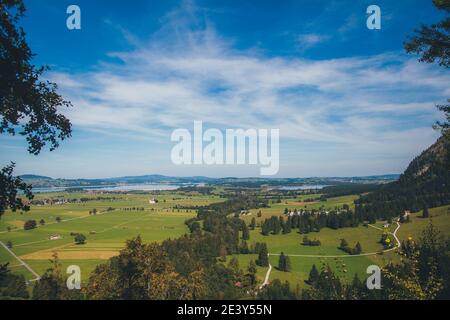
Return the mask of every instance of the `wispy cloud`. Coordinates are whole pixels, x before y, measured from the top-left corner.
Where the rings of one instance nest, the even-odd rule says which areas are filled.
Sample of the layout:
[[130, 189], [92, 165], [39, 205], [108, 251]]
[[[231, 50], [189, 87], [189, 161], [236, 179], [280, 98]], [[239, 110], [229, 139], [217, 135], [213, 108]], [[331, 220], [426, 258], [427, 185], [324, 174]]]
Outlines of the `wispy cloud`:
[[302, 34], [298, 36], [297, 40], [298, 48], [301, 50], [305, 50], [312, 47], [316, 46], [316, 45], [326, 41], [330, 38], [330, 36], [318, 34], [316, 33], [309, 33], [307, 34]]
[[[105, 63], [94, 71], [83, 73], [53, 73], [53, 78], [58, 82], [64, 93], [76, 106], [68, 115], [78, 128], [118, 134], [125, 133], [140, 140], [144, 136], [163, 143], [170, 143], [170, 131], [178, 127], [191, 127], [194, 120], [202, 120], [207, 124], [221, 128], [232, 127], [280, 128], [282, 137], [294, 142], [307, 141], [326, 145], [328, 150], [334, 150], [336, 155], [357, 150], [369, 158], [390, 155], [401, 157], [416, 152], [431, 142], [435, 136], [429, 127], [437, 116], [433, 105], [448, 96], [449, 75], [397, 53], [317, 61], [288, 57], [268, 57], [252, 51], [236, 50], [229, 39], [224, 39], [217, 35], [213, 26], [204, 19], [197, 20], [196, 9], [189, 5], [186, 17], [179, 11], [173, 11], [165, 18], [163, 28], [146, 41], [134, 41], [134, 51], [110, 53], [116, 58], [122, 60], [120, 64]], [[327, 41], [327, 36], [312, 33], [299, 36], [299, 43], [306, 48]], [[136, 38], [122, 30], [129, 37]], [[326, 156], [325, 148], [321, 153]]]

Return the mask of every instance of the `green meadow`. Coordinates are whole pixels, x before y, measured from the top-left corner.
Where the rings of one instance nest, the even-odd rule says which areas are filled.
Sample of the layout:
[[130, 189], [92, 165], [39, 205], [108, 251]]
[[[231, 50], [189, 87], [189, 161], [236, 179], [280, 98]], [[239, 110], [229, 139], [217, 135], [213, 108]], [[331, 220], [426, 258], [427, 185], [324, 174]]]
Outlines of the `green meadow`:
[[[51, 199], [56, 200], [85, 198], [89, 201], [57, 204], [34, 205], [29, 212], [6, 212], [0, 219], [0, 240], [5, 244], [12, 243], [12, 252], [40, 275], [52, 266], [50, 260], [56, 252], [63, 269], [70, 265], [79, 265], [82, 272], [82, 281], [87, 281], [89, 275], [97, 265], [118, 254], [125, 244], [127, 240], [140, 235], [144, 242], [159, 242], [169, 238], [175, 238], [189, 232], [183, 221], [196, 215], [196, 210], [178, 209], [177, 206], [199, 206], [224, 201], [219, 188], [212, 195], [190, 194], [186, 195], [175, 191], [165, 191], [155, 195], [140, 193], [114, 193], [94, 194], [86, 192], [37, 194], [35, 200]], [[371, 264], [383, 265], [391, 261], [399, 261], [399, 256], [394, 252], [380, 253], [383, 249], [379, 242], [385, 222], [379, 221], [373, 227], [363, 226], [334, 230], [325, 228], [318, 232], [313, 232], [307, 235], [312, 240], [317, 239], [321, 241], [321, 246], [305, 246], [301, 244], [304, 236], [295, 230], [288, 234], [262, 236], [259, 227], [250, 231], [249, 243], [264, 242], [268, 245], [270, 263], [274, 267], [268, 280], [281, 279], [303, 287], [313, 264], [320, 269], [328, 265], [342, 278], [350, 282], [356, 273], [362, 279], [366, 277], [366, 269]], [[304, 202], [305, 199], [319, 197], [319, 194], [299, 196], [291, 199], [282, 199], [281, 203], [269, 203], [271, 208], [252, 209], [249, 214], [240, 217], [248, 223], [255, 217], [258, 225], [267, 218], [283, 215], [284, 209], [319, 208], [330, 209], [339, 208], [346, 204], [352, 207], [357, 195], [331, 198], [326, 201]], [[430, 221], [446, 235], [450, 234], [449, 206], [430, 209], [430, 219], [423, 219], [420, 212], [410, 215], [411, 222], [403, 224], [397, 234], [402, 241], [410, 237], [417, 239], [421, 231]], [[0, 247], [0, 263], [8, 262], [12, 272], [24, 275], [29, 281], [35, 277], [10, 253], [4, 247]], [[342, 237], [353, 247], [359, 241], [366, 256], [351, 256], [338, 249]], [[292, 270], [288, 272], [277, 271], [278, 255], [282, 252], [290, 256]], [[251, 260], [256, 260], [257, 255], [235, 255], [239, 261], [241, 268], [245, 270]], [[74, 243], [74, 233], [81, 233], [87, 237], [86, 244], [78, 245]], [[35, 229], [24, 231], [23, 226], [25, 221], [33, 219], [39, 226]], [[258, 277], [261, 284], [268, 269], [258, 267]], [[392, 224], [386, 229], [392, 233], [395, 229], [396, 225]], [[155, 198], [159, 201], [155, 204], [150, 204], [149, 200]], [[89, 214], [95, 207], [96, 215]], [[50, 240], [50, 236], [57, 236], [56, 240]], [[46, 222], [42, 225], [38, 224], [41, 219]], [[261, 210], [261, 217], [257, 217], [257, 212]]]
[[[157, 242], [170, 238], [179, 237], [189, 231], [183, 221], [196, 215], [193, 210], [177, 210], [176, 205], [204, 205], [223, 200], [217, 196], [184, 196], [167, 192], [155, 196], [144, 194], [116, 194], [90, 195], [86, 193], [66, 193], [38, 194], [35, 199], [65, 199], [102, 197], [115, 199], [106, 199], [94, 200], [81, 203], [73, 203], [33, 206], [29, 212], [23, 213], [18, 212], [14, 213], [8, 212], [1, 217], [0, 224], [0, 240], [5, 244], [11, 242], [13, 252], [39, 274], [44, 273], [51, 265], [50, 260], [56, 252], [63, 267], [74, 264], [80, 266], [83, 274], [87, 276], [97, 265], [118, 254], [125, 245], [126, 240], [140, 235], [144, 242]], [[8, 251], [0, 246], [0, 263], [9, 262], [13, 272], [24, 274], [28, 280], [34, 278]], [[80, 233], [86, 236], [86, 243], [82, 245], [75, 245], [72, 233]], [[38, 222], [38, 228], [26, 231], [23, 228], [24, 222], [32, 219]], [[149, 200], [155, 197], [160, 201], [156, 204], [150, 204]], [[98, 210], [94, 216], [88, 212], [94, 209]], [[51, 240], [49, 236], [56, 236], [61, 239]], [[39, 225], [41, 218], [45, 221], [45, 225]], [[132, 208], [139, 208], [139, 210], [129, 210]], [[56, 222], [58, 216], [61, 222]], [[108, 208], [114, 208], [108, 212]]]

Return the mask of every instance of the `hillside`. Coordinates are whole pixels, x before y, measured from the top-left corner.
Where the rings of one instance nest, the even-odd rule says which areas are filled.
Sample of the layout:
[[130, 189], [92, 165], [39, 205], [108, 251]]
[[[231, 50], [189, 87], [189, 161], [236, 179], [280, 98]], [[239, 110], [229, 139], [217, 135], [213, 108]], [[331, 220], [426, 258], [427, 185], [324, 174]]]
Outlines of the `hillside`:
[[450, 204], [450, 165], [449, 140], [441, 137], [431, 146], [411, 162], [405, 171], [400, 177], [399, 180], [385, 185], [379, 190], [367, 195], [363, 196], [355, 202], [357, 205], [357, 212], [364, 217], [372, 220], [375, 218], [384, 218], [397, 216], [405, 210], [409, 210], [413, 212], [419, 211], [425, 207], [435, 207]]

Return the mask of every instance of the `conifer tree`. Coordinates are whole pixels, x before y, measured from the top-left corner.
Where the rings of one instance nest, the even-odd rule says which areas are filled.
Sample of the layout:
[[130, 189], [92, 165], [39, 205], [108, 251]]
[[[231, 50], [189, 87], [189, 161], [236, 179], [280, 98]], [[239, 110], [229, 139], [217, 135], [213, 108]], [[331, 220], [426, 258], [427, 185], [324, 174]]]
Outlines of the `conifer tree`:
[[268, 251], [266, 243], [261, 243], [259, 252], [258, 253], [258, 259], [256, 262], [256, 264], [262, 267], [268, 267], [269, 265], [268, 255]]
[[310, 271], [308, 280], [308, 284], [312, 285], [310, 286], [315, 286], [317, 283], [319, 277], [319, 273], [315, 265], [314, 263]]
[[249, 240], [250, 238], [250, 233], [248, 228], [246, 224], [244, 223], [243, 222], [242, 238], [244, 240]]
[[426, 205], [423, 209], [422, 219], [423, 218], [429, 218], [429, 211], [427, 206]]

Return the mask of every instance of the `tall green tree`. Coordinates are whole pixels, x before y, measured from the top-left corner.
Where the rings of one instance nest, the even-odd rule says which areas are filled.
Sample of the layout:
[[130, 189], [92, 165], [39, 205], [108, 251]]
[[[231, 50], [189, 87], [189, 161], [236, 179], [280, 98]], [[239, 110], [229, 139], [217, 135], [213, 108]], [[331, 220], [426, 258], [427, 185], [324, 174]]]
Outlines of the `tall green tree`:
[[[428, 26], [423, 24], [419, 29], [415, 30], [414, 36], [410, 37], [404, 45], [405, 49], [408, 53], [414, 53], [420, 56], [419, 61], [429, 63], [433, 63], [437, 62], [441, 67], [450, 68], [450, 0], [433, 0], [432, 2], [437, 9], [445, 12], [446, 16], [443, 20]], [[450, 98], [446, 104], [437, 105], [437, 108], [444, 113], [446, 119], [443, 122], [439, 121], [435, 124], [434, 128], [441, 130], [443, 135], [448, 137], [448, 130], [450, 127]]]
[[[446, 67], [450, 67], [450, 16], [448, 16], [441, 21], [429, 26], [423, 24], [419, 29], [415, 30], [415, 35], [409, 38], [404, 46], [406, 51], [409, 53], [415, 53], [420, 55], [420, 61], [430, 63], [436, 62], [440, 65]], [[432, 0], [433, 3], [437, 9], [450, 13], [450, 0]]]
[[290, 272], [291, 270], [291, 264], [289, 256], [285, 255], [282, 251], [279, 257], [278, 268], [281, 271], [286, 272]]
[[428, 218], [429, 216], [429, 211], [427, 206], [426, 205], [423, 209], [422, 216], [424, 218]]
[[309, 285], [315, 286], [317, 282], [319, 277], [319, 273], [317, 269], [315, 264], [314, 263], [311, 269], [309, 274], [308, 281], [307, 281]]
[[262, 267], [268, 267], [269, 265], [268, 255], [268, 251], [266, 243], [261, 243], [260, 246], [258, 254], [258, 258], [256, 262], [256, 264]]
[[250, 238], [250, 234], [249, 229], [245, 223], [243, 223], [242, 226], [243, 230], [242, 231], [242, 239], [245, 240], [249, 240]]
[[[59, 142], [71, 136], [71, 125], [69, 120], [58, 111], [58, 107], [70, 107], [71, 103], [58, 94], [56, 84], [46, 80], [42, 80], [43, 73], [49, 69], [47, 66], [38, 67], [32, 64], [33, 53], [26, 41], [25, 33], [19, 22], [24, 17], [26, 10], [23, 0], [0, 0], [0, 134], [14, 135], [18, 133], [26, 138], [29, 153], [38, 155], [45, 146], [50, 145], [50, 152], [59, 146]], [[18, 195], [21, 190], [26, 198], [32, 199], [31, 187], [27, 185], [19, 178], [13, 176], [14, 162], [0, 170], [0, 218], [7, 208], [14, 210], [30, 210]]]
[[248, 273], [247, 272], [247, 276], [249, 280], [249, 285], [252, 286], [256, 285], [257, 279], [256, 275], [257, 271], [257, 268], [255, 262], [252, 260], [251, 260], [247, 269]]

